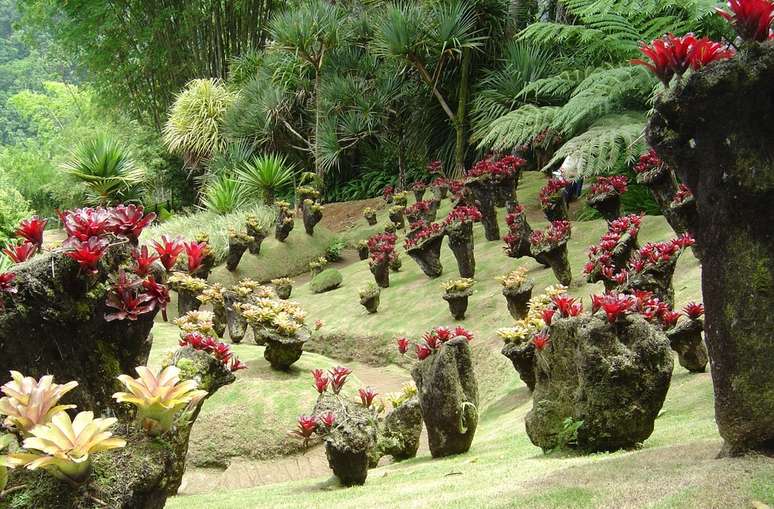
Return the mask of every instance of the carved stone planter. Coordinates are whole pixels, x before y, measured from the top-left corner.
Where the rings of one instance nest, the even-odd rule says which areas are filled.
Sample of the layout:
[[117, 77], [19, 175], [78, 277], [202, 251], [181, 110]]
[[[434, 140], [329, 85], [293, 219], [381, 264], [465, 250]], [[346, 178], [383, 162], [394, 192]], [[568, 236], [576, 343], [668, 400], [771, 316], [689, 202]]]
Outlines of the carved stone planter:
[[377, 218], [376, 213], [372, 213], [364, 216], [369, 226], [373, 226], [377, 224]]
[[499, 226], [497, 221], [496, 204], [497, 195], [490, 181], [485, 175], [468, 181], [465, 185], [472, 193], [478, 209], [482, 215], [481, 221], [485, 231], [485, 238], [489, 241], [500, 240]]
[[217, 302], [213, 304], [213, 328], [219, 338], [223, 338], [227, 325], [228, 320], [227, 315], [225, 304], [222, 302]]
[[460, 276], [464, 278], [473, 278], [475, 274], [475, 270], [476, 264], [474, 250], [473, 225], [473, 221], [463, 221], [463, 222], [451, 224], [447, 226], [448, 244], [456, 259]]
[[569, 286], [572, 281], [571, 267], [569, 263], [566, 240], [555, 247], [542, 250], [536, 250], [533, 248], [532, 252], [536, 259], [539, 255], [548, 262], [556, 278], [562, 285]]
[[468, 299], [471, 294], [472, 296], [472, 288], [464, 292], [449, 293], [443, 294], [443, 299], [448, 302], [450, 312], [455, 320], [463, 320], [468, 306]]
[[443, 344], [439, 350], [417, 364], [411, 372], [418, 389], [418, 397], [427, 431], [431, 455], [435, 458], [468, 452], [478, 424], [478, 388], [473, 369], [470, 346], [465, 338], [457, 337]]
[[357, 248], [359, 259], [362, 261], [368, 259], [369, 255], [369, 250], [367, 245], [362, 245]]
[[703, 322], [700, 318], [693, 320], [682, 320], [674, 327], [666, 333], [672, 349], [678, 354], [678, 360], [680, 365], [689, 371], [697, 373], [705, 372], [708, 361], [708, 356], [706, 348], [702, 339]]
[[640, 290], [652, 292], [654, 296], [667, 303], [670, 307], [674, 305], [674, 290], [672, 281], [677, 262], [679, 257], [674, 255], [669, 262], [662, 265], [656, 269], [646, 269], [645, 271], [631, 274], [625, 283], [619, 287], [620, 289], [627, 292], [633, 292], [633, 290]]
[[275, 290], [279, 299], [284, 300], [289, 299], [291, 295], [293, 287], [292, 285], [278, 285], [280, 286], [275, 286]]
[[302, 207], [303, 222], [306, 233], [310, 236], [314, 234], [314, 229], [316, 225], [322, 219], [323, 215], [319, 205], [315, 204], [310, 205], [305, 202]]
[[198, 311], [202, 303], [197, 298], [199, 294], [198, 292], [194, 292], [180, 287], [177, 291], [178, 302], [177, 304], [178, 316], [182, 316], [191, 311]]
[[388, 214], [390, 221], [394, 224], [397, 229], [405, 229], [405, 219], [403, 210], [402, 206], [399, 211], [397, 207], [390, 210]]
[[525, 340], [520, 342], [506, 342], [502, 348], [501, 353], [510, 360], [521, 379], [529, 389], [530, 391], [534, 390], [536, 382], [535, 373], [535, 348], [533, 343], [529, 340]]
[[531, 299], [534, 286], [534, 281], [529, 279], [518, 288], [503, 288], [502, 293], [506, 298], [508, 310], [514, 320], [524, 319], [527, 315], [529, 299]]
[[389, 275], [390, 271], [389, 262], [385, 261], [381, 263], [370, 263], [370, 269], [374, 277], [376, 284], [381, 288], [389, 288]]
[[304, 330], [299, 331], [295, 336], [288, 337], [280, 335], [270, 329], [253, 327], [256, 344], [265, 344], [264, 357], [270, 364], [273, 369], [285, 371], [300, 358], [303, 352], [303, 346], [309, 339], [309, 333]]
[[360, 298], [360, 304], [365, 307], [369, 314], [373, 314], [377, 312], [380, 301], [380, 294], [375, 295], [367, 296]]
[[621, 206], [620, 195], [617, 191], [612, 193], [602, 194], [598, 194], [588, 199], [587, 204], [602, 215], [605, 220], [609, 223], [621, 216]]
[[543, 210], [546, 217], [551, 222], [559, 220], [569, 220], [567, 201], [562, 197], [547, 204]]
[[240, 343], [244, 337], [247, 329], [247, 321], [238, 311], [234, 306], [239, 303], [239, 301], [236, 294], [231, 291], [225, 291], [224, 296], [227, 324], [230, 338], [233, 343]]
[[259, 225], [256, 218], [255, 222], [248, 219], [245, 224], [246, 232], [253, 240], [248, 247], [250, 253], [254, 255], [259, 255], [262, 243], [268, 235], [267, 230]]
[[254, 241], [253, 237], [237, 233], [229, 234], [229, 249], [226, 261], [226, 266], [227, 270], [232, 272], [236, 270], [241, 259], [244, 253]]
[[424, 274], [430, 278], [437, 278], [442, 274], [443, 270], [440, 260], [440, 251], [445, 231], [434, 234], [419, 242], [413, 247], [407, 249], [407, 253], [420, 267]]

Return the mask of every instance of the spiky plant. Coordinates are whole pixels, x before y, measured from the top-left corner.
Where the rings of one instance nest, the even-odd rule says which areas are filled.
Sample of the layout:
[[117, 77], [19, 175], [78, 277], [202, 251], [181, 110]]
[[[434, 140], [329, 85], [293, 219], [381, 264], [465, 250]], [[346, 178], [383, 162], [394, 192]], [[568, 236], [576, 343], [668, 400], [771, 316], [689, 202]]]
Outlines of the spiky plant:
[[6, 463], [11, 467], [25, 467], [30, 470], [44, 469], [57, 478], [75, 484], [81, 484], [87, 480], [91, 470], [91, 454], [112, 449], [125, 447], [126, 443], [123, 439], [113, 437], [109, 430], [118, 420], [114, 418], [94, 418], [93, 412], [80, 412], [72, 421], [66, 412], [62, 411], [53, 416], [50, 424], [38, 425], [31, 430], [32, 435], [24, 440], [22, 446], [27, 452], [15, 453], [7, 456]]
[[182, 412], [194, 409], [199, 402], [207, 395], [207, 391], [196, 389], [198, 383], [194, 380], [180, 381], [180, 369], [175, 366], [169, 366], [156, 373], [146, 366], [139, 366], [135, 369], [139, 377], [135, 379], [127, 375], [121, 375], [117, 378], [130, 392], [118, 392], [112, 395], [119, 403], [128, 403], [137, 406], [137, 418], [147, 432], [154, 435], [168, 431], [173, 425]]
[[226, 145], [226, 140], [222, 132], [222, 124], [225, 113], [234, 100], [234, 94], [226, 88], [219, 79], [196, 79], [189, 82], [184, 90], [176, 97], [163, 130], [163, 138], [170, 151], [182, 155], [188, 167], [192, 169], [198, 169], [203, 161], [209, 160], [215, 153], [223, 151]]
[[84, 183], [87, 189], [87, 200], [93, 204], [106, 205], [123, 201], [133, 187], [143, 182], [145, 178], [145, 171], [135, 163], [128, 149], [116, 139], [106, 135], [100, 135], [95, 138], [82, 142], [72, 153], [69, 159], [60, 167], [64, 172]]
[[26, 377], [16, 371], [11, 371], [12, 380], [4, 385], [0, 389], [5, 396], [0, 399], [0, 415], [5, 415], [4, 425], [9, 428], [18, 430], [23, 433], [27, 433], [35, 426], [48, 423], [56, 413], [69, 409], [75, 408], [75, 405], [57, 405], [58, 401], [67, 393], [79, 385], [77, 381], [71, 381], [66, 384], [55, 384], [51, 375], [45, 376], [37, 380], [32, 377]]
[[229, 214], [244, 207], [248, 202], [246, 190], [241, 182], [229, 174], [224, 174], [215, 177], [208, 182], [204, 188], [201, 200], [202, 205], [206, 210], [221, 215]]
[[262, 200], [265, 205], [272, 205], [278, 193], [286, 189], [292, 184], [294, 172], [293, 166], [289, 165], [284, 156], [277, 154], [261, 154], [246, 162], [237, 170], [237, 176], [239, 181], [244, 188], [248, 196]]

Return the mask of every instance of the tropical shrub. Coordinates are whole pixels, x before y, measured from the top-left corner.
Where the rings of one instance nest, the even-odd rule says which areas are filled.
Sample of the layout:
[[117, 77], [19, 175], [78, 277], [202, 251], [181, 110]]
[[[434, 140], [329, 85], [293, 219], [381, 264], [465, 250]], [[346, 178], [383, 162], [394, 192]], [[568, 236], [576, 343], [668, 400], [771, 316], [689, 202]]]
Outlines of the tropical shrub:
[[247, 202], [247, 194], [241, 182], [227, 173], [215, 177], [206, 184], [204, 188], [201, 200], [203, 208], [211, 212], [221, 215], [232, 213], [243, 208]]
[[237, 171], [237, 176], [248, 195], [252, 198], [261, 200], [267, 206], [273, 205], [276, 197], [283, 191], [287, 189], [292, 185], [294, 176], [293, 166], [288, 164], [285, 156], [274, 154], [262, 154], [244, 163]]
[[21, 220], [32, 215], [29, 203], [14, 187], [1, 180], [0, 181], [0, 245], [4, 244], [10, 239], [15, 238], [15, 232]]

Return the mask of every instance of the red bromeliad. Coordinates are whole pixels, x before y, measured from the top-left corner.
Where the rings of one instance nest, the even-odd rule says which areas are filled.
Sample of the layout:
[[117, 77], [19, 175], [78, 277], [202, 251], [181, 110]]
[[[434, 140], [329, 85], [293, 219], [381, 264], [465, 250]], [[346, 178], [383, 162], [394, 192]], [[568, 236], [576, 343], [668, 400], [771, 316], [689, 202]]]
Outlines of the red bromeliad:
[[15, 245], [10, 243], [7, 248], [3, 250], [3, 253], [9, 257], [14, 263], [21, 263], [27, 261], [35, 255], [38, 249], [38, 246], [29, 241], [25, 241], [24, 243]]
[[243, 369], [247, 369], [248, 366], [235, 356], [231, 358], [231, 359], [228, 366], [229, 369], [232, 373]]
[[650, 149], [649, 151], [641, 155], [637, 163], [633, 169], [638, 174], [649, 172], [662, 167], [664, 163], [662, 159], [658, 155], [654, 149]]
[[248, 367], [236, 357], [230, 349], [230, 345], [220, 342], [214, 338], [197, 333], [188, 333], [179, 340], [179, 347], [189, 347], [209, 354], [233, 372], [246, 368]]
[[361, 388], [358, 390], [362, 405], [367, 408], [370, 408], [372, 404], [374, 399], [378, 394], [373, 388], [369, 387], [365, 388]]
[[554, 249], [558, 247], [569, 239], [571, 231], [570, 221], [558, 220], [560, 221], [553, 221], [549, 227], [545, 231], [537, 230], [533, 231], [529, 239], [531, 245], [541, 250]]
[[408, 339], [404, 337], [402, 337], [397, 340], [397, 343], [398, 349], [401, 355], [405, 355], [405, 354], [408, 350], [410, 344]]
[[582, 313], [583, 309], [582, 303], [566, 294], [562, 294], [552, 298], [552, 302], [562, 318], [579, 316]]
[[139, 276], [144, 277], [150, 273], [150, 269], [154, 263], [160, 259], [158, 255], [149, 253], [148, 246], [141, 246], [143, 247], [133, 249], [131, 255], [135, 262], [133, 272]]
[[434, 160], [429, 163], [426, 167], [427, 171], [431, 174], [442, 174], [443, 172], [443, 165], [441, 161], [439, 160]]
[[64, 254], [73, 259], [80, 265], [81, 269], [93, 274], [98, 271], [97, 266], [99, 262], [105, 253], [109, 244], [107, 239], [103, 239], [96, 237], [90, 237], [87, 241], [83, 241], [72, 239], [71, 245], [72, 249]]
[[395, 234], [389, 233], [383, 233], [372, 236], [368, 241], [368, 245], [371, 261], [374, 264], [390, 263], [393, 262], [396, 256], [395, 249], [395, 245], [397, 238]]
[[200, 268], [207, 253], [208, 245], [206, 242], [198, 242], [193, 241], [189, 242], [185, 242], [184, 246], [186, 253], [188, 270], [190, 274]]
[[305, 444], [308, 442], [317, 429], [317, 419], [313, 416], [308, 416], [302, 415], [298, 417], [297, 425], [297, 429], [293, 431], [293, 434], [303, 439]]
[[313, 370], [312, 374], [314, 378], [314, 386], [318, 393], [322, 394], [327, 391], [331, 379], [327, 376], [326, 372], [319, 368]]
[[726, 44], [713, 41], [706, 37], [696, 40], [691, 48], [689, 57], [690, 65], [693, 70], [697, 70], [714, 61], [727, 59], [735, 56], [735, 51]]
[[476, 206], [461, 206], [453, 209], [447, 216], [443, 223], [444, 225], [448, 225], [456, 223], [461, 223], [469, 221], [474, 222], [481, 221], [482, 215]]
[[678, 206], [683, 204], [687, 201], [694, 197], [691, 191], [686, 185], [681, 183], [678, 188], [678, 190], [675, 194], [672, 201], [672, 206]]
[[160, 242], [156, 241], [153, 241], [153, 245], [159, 256], [162, 264], [169, 273], [174, 267], [178, 257], [184, 249], [184, 245], [179, 237], [173, 239], [166, 235], [162, 235]]
[[525, 164], [526, 160], [516, 156], [506, 156], [497, 160], [490, 158], [486, 158], [479, 161], [467, 172], [467, 176], [473, 178], [485, 175], [489, 175], [495, 177], [507, 177], [515, 175], [521, 166]]
[[388, 185], [386, 186], [385, 186], [382, 192], [382, 196], [385, 201], [386, 201], [394, 195], [394, 188], [392, 185]]
[[35, 245], [39, 249], [42, 247], [44, 230], [48, 220], [35, 215], [30, 218], [21, 221], [15, 233], [18, 237], [23, 238], [27, 241]]
[[96, 208], [82, 208], [63, 212], [57, 211], [63, 227], [68, 235], [68, 239], [73, 239], [84, 242], [93, 237], [100, 237], [110, 232], [108, 224], [110, 217], [109, 211], [101, 207]]
[[603, 295], [596, 301], [598, 306], [605, 313], [609, 323], [614, 323], [637, 308], [637, 299], [633, 296], [620, 293], [608, 293]]
[[738, 35], [743, 39], [747, 41], [756, 41], [761, 42], [769, 39], [769, 31], [774, 19], [774, 4], [769, 0], [728, 0], [727, 4], [731, 13], [719, 8], [715, 9], [718, 14], [730, 22]]
[[427, 184], [421, 181], [415, 181], [412, 185], [412, 191], [416, 191], [418, 192], [425, 191], [427, 187]]
[[665, 310], [660, 314], [660, 318], [663, 325], [666, 329], [674, 327], [679, 319], [682, 315], [682, 313], [669, 310]]
[[416, 356], [420, 361], [425, 359], [431, 355], [432, 349], [428, 345], [422, 344], [416, 344], [415, 346]]
[[105, 321], [126, 320], [135, 321], [142, 315], [151, 312], [155, 307], [155, 302], [152, 296], [146, 293], [141, 292], [142, 280], [130, 280], [125, 272], [121, 270], [111, 290], [108, 294], [106, 301], [106, 306], [114, 311], [105, 314]]
[[123, 204], [109, 210], [109, 218], [107, 223], [110, 230], [116, 235], [128, 238], [132, 243], [136, 243], [141, 233], [156, 217], [155, 213], [144, 214], [144, 207], [133, 205], [123, 205]]
[[628, 190], [628, 180], [626, 176], [618, 175], [619, 176], [606, 177], [602, 176], [597, 178], [596, 182], [590, 186], [589, 193], [589, 197], [592, 197], [600, 195], [613, 194], [613, 193], [622, 194]]
[[320, 426], [324, 427], [326, 430], [330, 430], [334, 425], [336, 421], [336, 416], [334, 412], [330, 411], [323, 412], [318, 418], [318, 422]]
[[169, 290], [166, 285], [158, 283], [153, 276], [148, 276], [142, 283], [145, 293], [150, 296], [153, 300], [154, 305], [160, 309], [164, 321], [167, 321], [167, 306], [170, 300]]
[[473, 334], [461, 326], [456, 326], [453, 332], [453, 337], [465, 337], [467, 341], [467, 342], [471, 342], [474, 338]]
[[445, 231], [444, 227], [438, 223], [431, 223], [430, 225], [418, 231], [411, 237], [406, 239], [404, 243], [405, 249], [411, 249], [431, 237], [443, 234]]
[[334, 394], [339, 394], [347, 380], [347, 378], [352, 372], [352, 370], [345, 367], [339, 366], [334, 368], [329, 371], [330, 375], [330, 385], [331, 389]]
[[549, 345], [550, 341], [548, 334], [542, 332], [534, 335], [531, 340], [537, 351], [542, 351], [545, 347]]
[[701, 317], [704, 313], [704, 306], [700, 303], [692, 302], [683, 307], [683, 312], [688, 318], [692, 320], [696, 320]]
[[549, 206], [553, 203], [562, 198], [562, 193], [566, 187], [570, 185], [572, 182], [564, 178], [551, 178], [546, 185], [542, 187], [539, 193], [539, 199], [542, 207], [545, 208]]
[[555, 309], [548, 307], [541, 312], [541, 317], [546, 326], [550, 326], [552, 322], [553, 317], [556, 311]]

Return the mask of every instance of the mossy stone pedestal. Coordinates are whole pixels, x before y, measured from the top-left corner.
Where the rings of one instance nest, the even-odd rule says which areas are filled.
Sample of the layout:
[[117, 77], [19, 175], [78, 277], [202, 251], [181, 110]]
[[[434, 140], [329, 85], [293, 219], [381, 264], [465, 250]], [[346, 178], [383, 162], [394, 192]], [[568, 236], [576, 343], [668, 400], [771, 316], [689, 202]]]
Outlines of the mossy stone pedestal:
[[473, 278], [475, 274], [476, 263], [475, 259], [473, 229], [473, 221], [464, 221], [448, 225], [446, 229], [448, 236], [448, 244], [456, 259], [459, 273], [461, 278]]
[[491, 241], [500, 240], [500, 234], [496, 211], [496, 192], [490, 180], [487, 176], [482, 176], [467, 181], [465, 185], [467, 189], [471, 192], [475, 200], [477, 208], [481, 212], [482, 216], [481, 222], [484, 228], [486, 241]]
[[569, 286], [572, 282], [572, 275], [568, 257], [567, 245], [566, 241], [562, 241], [557, 246], [540, 249], [535, 249], [534, 245], [531, 252], [535, 258], [540, 257], [547, 261], [557, 279], [562, 285]]
[[543, 211], [549, 222], [564, 220], [565, 221], [569, 220], [568, 205], [566, 200], [563, 196], [551, 201], [543, 207]]
[[293, 286], [291, 285], [278, 285], [274, 287], [278, 297], [278, 298], [282, 300], [286, 300], [290, 298], [292, 292]]
[[534, 390], [536, 382], [535, 373], [535, 348], [533, 343], [527, 339], [517, 342], [506, 342], [502, 348], [501, 353], [510, 360], [522, 380], [531, 392]]
[[443, 268], [440, 261], [440, 251], [445, 231], [442, 231], [422, 240], [405, 252], [418, 264], [425, 275], [430, 278], [436, 278], [443, 274]]
[[529, 300], [531, 299], [534, 286], [534, 280], [529, 279], [517, 288], [503, 288], [502, 293], [506, 299], [508, 311], [514, 320], [524, 319], [527, 316]]
[[314, 209], [310, 206], [305, 205], [302, 207], [303, 221], [306, 234], [311, 236], [314, 234], [314, 230], [315, 226], [319, 223], [323, 216], [322, 211], [318, 209]]
[[214, 302], [212, 308], [213, 306], [213, 328], [219, 338], [223, 338], [226, 330], [228, 319], [225, 304], [224, 302]]
[[389, 288], [389, 280], [390, 268], [388, 259], [383, 261], [379, 263], [370, 262], [370, 270], [374, 276], [375, 281], [377, 285], [381, 288]]
[[602, 216], [609, 224], [621, 216], [621, 205], [620, 194], [615, 191], [614, 192], [598, 194], [588, 199], [587, 204], [602, 215]]
[[462, 320], [465, 318], [465, 314], [468, 307], [468, 301], [469, 297], [473, 292], [471, 288], [463, 292], [447, 293], [443, 295], [443, 299], [447, 301], [449, 308], [451, 314], [455, 320]]
[[177, 295], [178, 297], [177, 302], [178, 316], [181, 317], [190, 311], [195, 311], [199, 310], [201, 303], [198, 299], [199, 292], [192, 291], [184, 288], [177, 288]]
[[302, 329], [296, 335], [288, 337], [280, 335], [270, 329], [262, 328], [254, 328], [257, 344], [261, 340], [265, 346], [264, 353], [264, 357], [275, 370], [287, 371], [301, 356], [303, 352], [303, 346], [309, 339], [309, 335], [308, 331]]
[[226, 311], [227, 324], [230, 338], [233, 343], [240, 343], [244, 337], [247, 329], [247, 321], [237, 310], [235, 306], [240, 302], [236, 294], [230, 290], [223, 293]]
[[672, 349], [677, 352], [679, 364], [690, 372], [699, 373], [705, 372], [708, 361], [708, 354], [702, 338], [703, 324], [703, 320], [699, 319], [680, 320], [677, 325], [666, 332]]
[[418, 398], [413, 397], [388, 413], [379, 432], [377, 446], [377, 457], [390, 456], [395, 460], [399, 461], [414, 458], [418, 451], [423, 424], [420, 404]]
[[253, 238], [245, 235], [229, 235], [229, 249], [226, 260], [226, 267], [228, 271], [232, 272], [236, 270], [242, 257], [254, 240]]
[[360, 304], [365, 307], [369, 314], [373, 314], [377, 312], [380, 301], [380, 297], [379, 293], [378, 294], [360, 297]]

